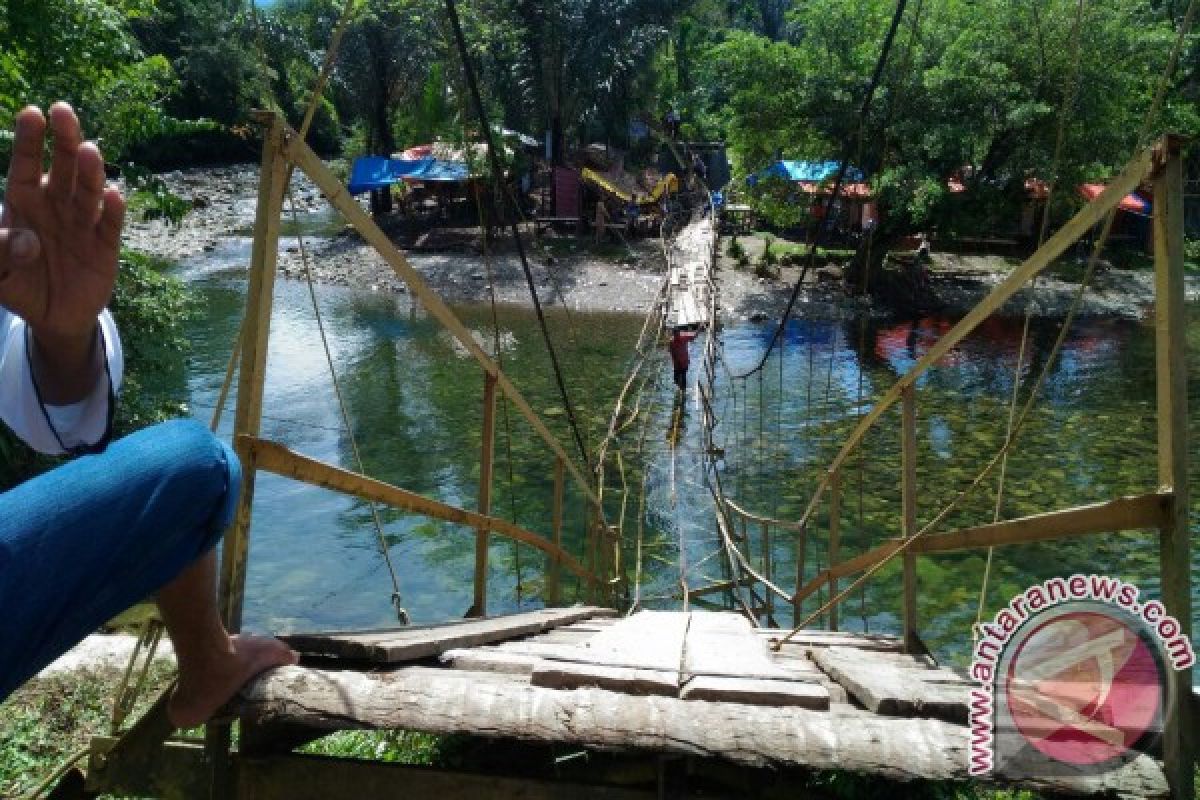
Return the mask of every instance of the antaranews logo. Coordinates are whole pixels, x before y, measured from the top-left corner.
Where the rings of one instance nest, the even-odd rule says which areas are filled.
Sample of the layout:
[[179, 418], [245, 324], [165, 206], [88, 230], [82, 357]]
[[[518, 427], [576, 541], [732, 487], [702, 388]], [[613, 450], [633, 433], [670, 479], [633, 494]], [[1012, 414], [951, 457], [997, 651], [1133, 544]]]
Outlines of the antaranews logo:
[[1174, 684], [1170, 672], [1189, 668], [1195, 661], [1192, 645], [1179, 624], [1157, 600], [1141, 603], [1139, 588], [1114, 577], [1076, 574], [1068, 578], [1054, 578], [1026, 589], [978, 629], [970, 676], [980, 684], [969, 692], [969, 774], [977, 776], [997, 772], [1017, 777], [1058, 771], [1109, 770], [1146, 751], [1158, 738]]

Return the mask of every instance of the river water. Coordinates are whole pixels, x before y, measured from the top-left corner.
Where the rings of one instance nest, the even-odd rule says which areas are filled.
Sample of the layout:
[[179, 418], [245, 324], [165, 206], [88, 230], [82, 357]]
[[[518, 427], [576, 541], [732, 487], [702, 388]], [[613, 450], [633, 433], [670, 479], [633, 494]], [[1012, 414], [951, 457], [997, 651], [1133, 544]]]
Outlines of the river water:
[[[715, 440], [726, 452], [719, 469], [726, 492], [752, 511], [789, 520], [801, 514], [819, 474], [871, 399], [887, 389], [954, 320], [809, 317], [802, 308], [764, 370], [748, 380], [728, 379], [756, 363], [772, 332], [770, 324], [736, 323], [723, 329]], [[477, 365], [406, 296], [318, 286], [317, 293], [344, 402], [369, 475], [468, 509], [476, 499], [483, 382]], [[1156, 486], [1153, 329], [1128, 321], [1084, 320], [1075, 323], [1008, 465], [1002, 514], [1012, 517], [1152, 490]], [[392, 626], [391, 586], [368, 504], [270, 475], [261, 475], [256, 496], [245, 612], [248, 628], [277, 631]], [[676, 395], [665, 356], [652, 357], [635, 419], [617, 442], [625, 475], [610, 461], [609, 519], [625, 514], [623, 562], [633, 595], [644, 608], [679, 608], [683, 584], [693, 588], [723, 578], [704, 473], [696, 394]], [[970, 482], [1003, 441], [1022, 321], [989, 321], [918, 383], [919, 520], [922, 524]], [[262, 433], [308, 456], [355, 468], [306, 285], [284, 281], [277, 286]], [[474, 533], [468, 529], [382, 509], [383, 536], [397, 572], [403, 603], [415, 623], [459, 618], [471, 604]], [[1157, 595], [1157, 536], [1132, 532], [997, 549], [987, 596], [988, 614], [1034, 581], [1075, 572], [1112, 574]], [[585, 436], [595, 446], [626, 373], [642, 321], [633, 315], [552, 311], [548, 320]], [[243, 308], [246, 241], [230, 238], [216, 252], [178, 270], [199, 296], [201, 313], [191, 322], [188, 385], [194, 415], [209, 420]], [[889, 412], [845, 470], [842, 522], [843, 558], [899, 533], [899, 413]], [[549, 530], [554, 461], [520, 418], [501, 404], [498, 414], [493, 512], [540, 533]], [[920, 630], [937, 654], [962, 662], [976, 613], [986, 552], [919, 558]], [[499, 308], [500, 350], [506, 371], [567, 447], [572, 441], [533, 312]], [[541, 606], [544, 566], [540, 555], [499, 540], [492, 545], [489, 614]], [[844, 629], [897, 632], [900, 601], [898, 569], [889, 567], [843, 604]], [[941, 529], [992, 521], [996, 481], [989, 480]], [[1040, 371], [1057, 332], [1057, 322], [1034, 321], [1026, 379]], [[778, 536], [772, 546], [773, 576], [788, 589], [795, 583], [795, 545]], [[490, 307], [455, 309], [490, 351], [496, 344]], [[581, 553], [583, 525], [578, 491], [567, 491], [567, 548]], [[827, 563], [824, 516], [820, 517], [805, 550], [809, 578]], [[1200, 325], [1191, 326], [1191, 375], [1200, 375]], [[227, 411], [220, 431], [228, 436], [233, 416]], [[579, 588], [567, 581], [566, 600]]]

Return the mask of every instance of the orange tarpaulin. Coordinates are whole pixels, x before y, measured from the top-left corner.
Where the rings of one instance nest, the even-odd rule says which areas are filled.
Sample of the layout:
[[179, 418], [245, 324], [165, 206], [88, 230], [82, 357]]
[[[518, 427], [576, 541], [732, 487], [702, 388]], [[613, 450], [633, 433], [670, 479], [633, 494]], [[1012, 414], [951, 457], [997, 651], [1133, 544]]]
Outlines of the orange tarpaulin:
[[[1147, 215], [1151, 214], [1151, 204], [1149, 200], [1135, 192], [1125, 196], [1117, 206], [1120, 210], [1136, 214]], [[1076, 188], [1081, 197], [1090, 202], [1098, 196], [1106, 189], [1105, 185], [1097, 183], [1085, 183]]]

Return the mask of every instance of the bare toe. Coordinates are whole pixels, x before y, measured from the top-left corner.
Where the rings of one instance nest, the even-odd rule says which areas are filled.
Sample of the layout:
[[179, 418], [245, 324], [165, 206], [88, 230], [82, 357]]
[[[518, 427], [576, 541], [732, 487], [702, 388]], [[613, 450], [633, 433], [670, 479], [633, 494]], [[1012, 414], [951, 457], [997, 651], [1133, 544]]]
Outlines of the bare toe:
[[230, 638], [229, 651], [215, 654], [202, 668], [182, 669], [178, 685], [168, 705], [168, 714], [172, 723], [179, 728], [191, 728], [206, 722], [248, 682], [263, 671], [275, 667], [293, 665], [298, 662], [298, 655], [282, 642], [269, 636], [238, 635]]

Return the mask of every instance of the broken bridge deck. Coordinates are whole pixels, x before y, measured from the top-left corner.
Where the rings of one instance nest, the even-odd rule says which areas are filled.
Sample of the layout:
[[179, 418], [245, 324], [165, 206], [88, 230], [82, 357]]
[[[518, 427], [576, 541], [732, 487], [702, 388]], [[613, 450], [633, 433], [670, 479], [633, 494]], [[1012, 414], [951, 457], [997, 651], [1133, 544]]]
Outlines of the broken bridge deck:
[[[745, 618], [732, 613], [643, 611], [623, 619], [606, 609], [574, 607], [421, 628], [292, 636], [290, 642], [319, 665], [272, 670], [248, 686], [239, 698], [238, 714], [260, 731], [308, 731], [307, 738], [340, 729], [397, 729], [560, 744], [594, 749], [710, 759], [754, 769], [839, 769], [901, 781], [968, 779], [967, 678], [925, 656], [907, 655], [898, 637], [806, 630], [773, 652], [768, 641], [786, 632], [752, 628]], [[1069, 770], [999, 781], [1072, 793], [1156, 797], [1168, 794], [1160, 764], [1143, 754], [1105, 775]]]

